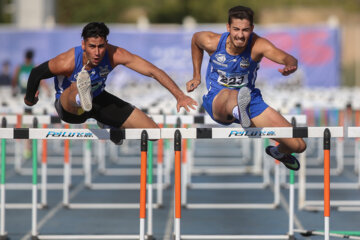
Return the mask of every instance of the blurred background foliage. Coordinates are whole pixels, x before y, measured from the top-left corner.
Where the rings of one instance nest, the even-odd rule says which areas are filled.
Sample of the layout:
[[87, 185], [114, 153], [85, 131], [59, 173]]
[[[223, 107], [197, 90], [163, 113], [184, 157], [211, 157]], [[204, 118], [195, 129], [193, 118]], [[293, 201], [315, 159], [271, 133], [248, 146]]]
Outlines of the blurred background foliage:
[[261, 14], [259, 14], [264, 8], [268, 11], [286, 8], [286, 9], [309, 8], [316, 10], [331, 9], [335, 9], [349, 13], [360, 14], [360, 0], [285, 0], [254, 0], [250, 1], [236, 0], [134, 0], [130, 1], [126, 0], [56, 0], [57, 23], [64, 24], [80, 23], [91, 21], [100, 21], [118, 23], [135, 23], [139, 16], [147, 16], [151, 23], [181, 23], [185, 16], [193, 16], [198, 23], [222, 23], [226, 21], [227, 15], [227, 10], [231, 7], [237, 5], [244, 5], [252, 8], [255, 12], [255, 22], [259, 23]]

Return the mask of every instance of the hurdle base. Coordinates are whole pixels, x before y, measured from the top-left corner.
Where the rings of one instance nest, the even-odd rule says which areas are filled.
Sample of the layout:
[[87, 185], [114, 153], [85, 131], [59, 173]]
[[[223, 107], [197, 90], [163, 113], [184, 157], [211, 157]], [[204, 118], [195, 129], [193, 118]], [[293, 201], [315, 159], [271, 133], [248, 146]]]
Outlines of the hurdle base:
[[295, 236], [293, 235], [289, 235], [289, 240], [296, 240]]
[[6, 232], [5, 234], [0, 236], [0, 240], [10, 240], [10, 239], [7, 234]]
[[38, 236], [31, 236], [31, 240], [39, 240]]
[[156, 240], [156, 238], [155, 238], [151, 235], [146, 235], [146, 239], [149, 240]]

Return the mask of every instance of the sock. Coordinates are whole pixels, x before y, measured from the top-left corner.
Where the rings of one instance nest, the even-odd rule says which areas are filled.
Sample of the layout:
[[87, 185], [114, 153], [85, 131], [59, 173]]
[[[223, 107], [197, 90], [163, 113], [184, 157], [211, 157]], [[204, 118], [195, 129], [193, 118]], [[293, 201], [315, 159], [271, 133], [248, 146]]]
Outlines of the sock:
[[278, 147], [273, 147], [270, 149], [271, 153], [276, 157], [274, 158], [281, 158], [285, 156], [285, 154], [280, 152], [279, 153]]
[[76, 104], [79, 106], [81, 106], [81, 102], [80, 99], [79, 94], [77, 94], [75, 100], [76, 100]]
[[232, 111], [233, 117], [240, 121], [239, 113], [239, 109], [238, 106], [235, 106]]

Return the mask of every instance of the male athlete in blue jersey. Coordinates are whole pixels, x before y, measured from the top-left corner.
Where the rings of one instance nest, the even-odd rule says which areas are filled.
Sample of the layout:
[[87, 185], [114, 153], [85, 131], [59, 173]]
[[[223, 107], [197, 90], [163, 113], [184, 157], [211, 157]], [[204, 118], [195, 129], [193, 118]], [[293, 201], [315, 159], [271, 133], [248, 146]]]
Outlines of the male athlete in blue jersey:
[[[193, 66], [193, 79], [187, 82], [187, 91], [191, 93], [201, 82], [201, 67], [204, 51], [208, 53], [210, 57], [209, 63], [206, 75], [206, 83], [208, 91], [203, 97], [203, 105], [205, 109], [212, 118], [220, 124], [227, 125], [235, 122], [239, 123], [244, 127], [291, 127], [291, 124], [280, 114], [263, 101], [261, 93], [259, 89], [255, 88], [255, 82], [260, 63], [263, 57], [285, 66], [278, 71], [283, 75], [286, 76], [296, 71], [297, 67], [297, 60], [292, 56], [277, 48], [268, 40], [259, 36], [253, 32], [254, 27], [253, 22], [253, 11], [249, 8], [241, 6], [237, 6], [229, 9], [229, 14], [227, 28], [227, 32], [220, 34], [206, 31], [202, 32], [198, 32], [193, 35], [191, 47]], [[277, 147], [271, 145], [265, 149], [268, 154], [284, 163], [287, 168], [294, 170], [298, 170], [300, 165], [297, 159], [290, 154], [294, 152], [300, 153], [306, 150], [306, 145], [302, 138], [293, 138], [291, 139], [274, 139], [280, 143]]]
[[83, 28], [82, 35], [83, 40], [81, 46], [73, 48], [40, 65], [32, 70], [28, 80], [27, 89], [24, 101], [27, 105], [32, 106], [38, 101], [38, 87], [41, 79], [55, 77], [55, 82], [56, 96], [55, 107], [61, 119], [69, 123], [83, 123], [89, 118], [93, 118], [102, 124], [117, 128], [154, 128], [158, 127], [156, 123], [144, 113], [132, 105], [105, 91], [105, 83], [109, 72], [118, 65], [123, 65], [135, 71], [147, 76], [154, 78], [162, 85], [171, 92], [177, 101], [177, 111], [183, 106], [188, 112], [190, 108], [194, 109], [197, 104], [195, 100], [185, 95], [172, 79], [163, 71], [144, 59], [122, 48], [109, 44], [107, 40], [109, 30], [105, 23], [93, 22], [88, 24]]

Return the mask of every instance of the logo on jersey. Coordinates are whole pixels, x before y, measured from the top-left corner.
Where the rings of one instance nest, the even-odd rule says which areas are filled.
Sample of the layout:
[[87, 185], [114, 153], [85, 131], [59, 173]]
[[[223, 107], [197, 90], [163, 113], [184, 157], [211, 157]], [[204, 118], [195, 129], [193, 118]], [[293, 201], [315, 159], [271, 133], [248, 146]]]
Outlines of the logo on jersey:
[[240, 67], [243, 68], [248, 68], [250, 65], [249, 59], [247, 58], [242, 57], [240, 63]]
[[223, 63], [227, 60], [226, 59], [225, 54], [216, 54], [215, 57], [216, 58], [218, 62]]
[[99, 72], [100, 77], [106, 77], [110, 72], [109, 67], [108, 69], [108, 65], [103, 66], [105, 67], [99, 66], [100, 71]]
[[215, 59], [211, 60], [216, 64], [224, 67], [228, 67], [228, 65], [223, 63], [227, 60], [226, 59], [225, 54], [217, 54], [215, 55], [216, 61]]

